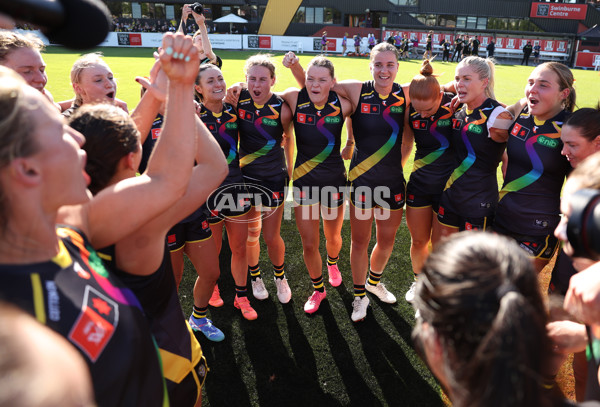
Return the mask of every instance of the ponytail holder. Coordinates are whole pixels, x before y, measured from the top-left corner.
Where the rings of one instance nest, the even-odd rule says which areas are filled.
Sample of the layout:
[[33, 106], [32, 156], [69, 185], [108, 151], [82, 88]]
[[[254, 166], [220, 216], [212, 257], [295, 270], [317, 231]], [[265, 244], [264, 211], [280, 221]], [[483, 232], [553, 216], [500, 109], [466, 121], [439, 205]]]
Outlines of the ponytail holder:
[[498, 287], [496, 291], [497, 298], [500, 302], [504, 296], [510, 292], [520, 293], [517, 289], [513, 284], [509, 282], [510, 283], [504, 283]]

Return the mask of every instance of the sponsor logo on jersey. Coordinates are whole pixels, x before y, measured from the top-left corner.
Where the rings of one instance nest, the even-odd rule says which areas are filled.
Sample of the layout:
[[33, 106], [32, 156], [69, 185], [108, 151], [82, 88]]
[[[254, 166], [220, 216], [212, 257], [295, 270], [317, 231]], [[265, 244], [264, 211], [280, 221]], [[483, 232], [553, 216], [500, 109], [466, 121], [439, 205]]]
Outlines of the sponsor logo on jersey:
[[401, 202], [403, 199], [403, 195], [401, 192], [400, 194], [396, 194], [394, 197], [395, 201], [397, 202]]
[[174, 244], [176, 241], [176, 234], [171, 234], [167, 236], [167, 243], [170, 244]]
[[413, 119], [412, 124], [413, 129], [418, 130], [427, 130], [428, 126], [428, 121], [426, 120], [414, 120]]
[[468, 222], [465, 222], [465, 230], [473, 230], [474, 228], [472, 224]]
[[517, 123], [515, 123], [512, 130], [510, 131], [511, 135], [518, 138], [522, 140], [526, 140], [527, 137], [530, 131], [531, 130]]
[[400, 114], [404, 112], [404, 107], [402, 106], [392, 106], [391, 105], [390, 110], [391, 113]]
[[361, 113], [370, 114], [379, 114], [380, 110], [380, 106], [377, 104], [373, 104], [361, 103]]
[[239, 109], [239, 111], [238, 111], [240, 119], [243, 119], [241, 120], [252, 122], [254, 117], [253, 113], [243, 109]]
[[209, 131], [213, 132], [214, 134], [217, 130], [217, 127], [215, 123], [209, 122], [210, 123], [205, 123], [205, 124]]
[[278, 126], [278, 122], [275, 120], [268, 118], [262, 118], [262, 124], [267, 125], [265, 126], [276, 127]]
[[113, 335], [119, 320], [118, 304], [91, 286], [87, 285], [85, 289], [84, 297], [81, 311], [68, 336], [69, 340], [75, 344], [94, 362], [98, 359]]
[[281, 200], [283, 195], [282, 192], [277, 191], [273, 191], [272, 194], [272, 199], [277, 200]]
[[225, 128], [228, 129], [236, 129], [238, 128], [238, 124], [235, 122], [229, 122], [225, 123]]
[[468, 132], [469, 131], [476, 134], [483, 134], [483, 129], [481, 126], [474, 124], [469, 124], [468, 128]]
[[207, 230], [210, 228], [209, 224], [207, 220], [204, 220], [201, 225], [202, 229]]
[[409, 194], [407, 197], [407, 198], [409, 202], [413, 202], [415, 198], [415, 195], [413, 194]]
[[161, 132], [161, 128], [154, 128], [156, 129], [151, 129], [152, 139], [155, 140], [159, 138]]
[[535, 223], [536, 226], [543, 228], [547, 228], [548, 226], [548, 222], [545, 220], [540, 220], [536, 219], [534, 223]]
[[441, 206], [439, 206], [438, 213], [439, 215], [444, 216], [445, 212], [445, 209]]
[[451, 125], [450, 120], [451, 119], [441, 119], [437, 121], [437, 126], [440, 127], [447, 127]]
[[558, 147], [559, 146], [559, 142], [557, 139], [553, 139], [542, 135], [540, 135], [537, 140], [536, 143], [546, 147], [551, 148], [553, 149]]
[[315, 115], [309, 114], [298, 113], [297, 116], [297, 122], [302, 124], [313, 125], [315, 124]]
[[452, 119], [452, 128], [455, 129], [460, 129], [462, 125], [462, 120], [456, 119]]
[[336, 124], [341, 122], [341, 118], [338, 116], [328, 116], [324, 118], [325, 123], [332, 124]]

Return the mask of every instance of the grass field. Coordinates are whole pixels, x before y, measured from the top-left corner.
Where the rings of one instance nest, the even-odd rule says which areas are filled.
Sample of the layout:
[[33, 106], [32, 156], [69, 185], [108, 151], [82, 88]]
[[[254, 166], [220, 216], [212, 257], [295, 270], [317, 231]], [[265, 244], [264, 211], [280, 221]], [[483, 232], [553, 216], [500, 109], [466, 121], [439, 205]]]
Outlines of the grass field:
[[[313, 405], [336, 406], [437, 406], [443, 404], [436, 381], [412, 349], [410, 335], [415, 313], [402, 297], [412, 280], [409, 252], [410, 238], [405, 223], [399, 230], [395, 248], [383, 279], [389, 289], [399, 297], [398, 305], [385, 305], [372, 298], [367, 320], [357, 324], [351, 323], [352, 284], [349, 261], [350, 228], [346, 221], [342, 230], [344, 242], [339, 263], [345, 282], [336, 289], [326, 284], [328, 296], [317, 315], [307, 316], [303, 310], [303, 304], [312, 290], [302, 257], [302, 247], [291, 212], [282, 225], [282, 235], [286, 245], [286, 269], [293, 295], [292, 302], [282, 306], [276, 299], [271, 269], [264, 246], [260, 263], [270, 295], [268, 301], [252, 301], [260, 319], [251, 322], [244, 320], [233, 306], [234, 289], [229, 267], [229, 252], [226, 244], [221, 255], [221, 278], [219, 283], [225, 303], [224, 307], [210, 310], [211, 319], [225, 332], [226, 341], [216, 344], [198, 336], [211, 368], [205, 387], [204, 406], [302, 406]], [[139, 99], [139, 86], [132, 79], [137, 75], [146, 75], [153, 62], [150, 49], [103, 49], [104, 54], [119, 83], [118, 97], [126, 101], [131, 111]], [[58, 101], [73, 97], [68, 77], [71, 64], [79, 56], [59, 48], [49, 48], [44, 56], [48, 66], [49, 89]], [[500, 101], [511, 103], [521, 97], [526, 80], [532, 68], [499, 65], [497, 69], [496, 93]], [[598, 71], [575, 71], [579, 107], [592, 106], [597, 103], [600, 90]], [[366, 59], [332, 57], [339, 79], [368, 80], [370, 76]], [[229, 84], [243, 79], [243, 64], [250, 52], [217, 51], [224, 61], [224, 76]], [[180, 292], [184, 312], [189, 315], [192, 308], [192, 287], [195, 275], [190, 265], [186, 263], [186, 271]], [[397, 82], [405, 83], [419, 71], [419, 61], [401, 62]], [[280, 67], [276, 91], [295, 85], [292, 77], [280, 64], [282, 53], [274, 57]], [[434, 63], [443, 83], [451, 81], [456, 63]], [[302, 63], [306, 66], [312, 55], [301, 55]], [[411, 160], [405, 170], [407, 178], [412, 164]], [[325, 257], [323, 241], [320, 249]]]

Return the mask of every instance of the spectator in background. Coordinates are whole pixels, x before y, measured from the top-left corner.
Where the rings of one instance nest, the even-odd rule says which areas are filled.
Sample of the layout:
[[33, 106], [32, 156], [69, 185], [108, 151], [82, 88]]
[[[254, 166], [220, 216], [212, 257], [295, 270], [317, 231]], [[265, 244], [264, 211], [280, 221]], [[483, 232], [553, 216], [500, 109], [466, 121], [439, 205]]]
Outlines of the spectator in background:
[[471, 55], [478, 56], [479, 56], [479, 51], [480, 41], [479, 41], [477, 36], [476, 35], [473, 39], [472, 46]]
[[495, 43], [493, 39], [492, 38], [489, 44], [488, 44], [486, 48], [487, 52], [487, 56], [488, 58], [492, 58], [494, 56], [495, 48]]
[[399, 56], [401, 53], [402, 41], [402, 37], [399, 32], [394, 36], [394, 44], [393, 44], [396, 48], [398, 52]]
[[347, 51], [347, 39], [348, 33], [346, 32], [342, 40], [342, 56], [345, 56]]
[[321, 50], [323, 55], [325, 56], [327, 55], [327, 51], [329, 40], [328, 42], [327, 35], [327, 31], [324, 31], [321, 38]]
[[463, 45], [464, 44], [463, 40], [462, 35], [458, 35], [454, 42], [455, 46], [454, 52], [451, 59], [451, 62], [455, 62], [455, 57], [457, 62], [461, 60]]
[[356, 34], [353, 38], [354, 40], [354, 44], [356, 55], [360, 55], [360, 49], [361, 39], [360, 35]]
[[410, 47], [409, 41], [407, 35], [404, 35], [403, 39], [402, 40], [402, 48], [401, 59], [408, 59], [409, 57], [408, 52], [409, 54], [409, 45]]
[[376, 40], [373, 34], [371, 33], [369, 33], [368, 36], [368, 47], [370, 51], [371, 51], [376, 44]]
[[412, 53], [413, 51], [415, 55], [418, 59], [419, 54], [418, 51], [419, 42], [417, 38], [416, 37], [411, 40], [412, 44]]
[[521, 62], [521, 65], [528, 65], [530, 56], [533, 50], [533, 45], [532, 47], [531, 41], [528, 41], [526, 45], [522, 48], [523, 54], [523, 58]]
[[433, 56], [432, 52], [433, 42], [432, 38], [433, 34], [433, 30], [430, 30], [427, 36], [426, 45], [426, 50], [424, 54], [423, 55], [423, 59], [427, 59], [431, 60]]
[[533, 50], [534, 64], [537, 65], [539, 64], [539, 59], [541, 47], [538, 41], [533, 48]]
[[448, 62], [450, 57], [450, 48], [451, 44], [450, 43], [447, 39], [443, 39], [442, 42], [443, 56], [443, 60], [444, 62]]
[[468, 43], [465, 39], [465, 42], [463, 46], [462, 54], [462, 58], [465, 58], [471, 55], [472, 47], [472, 43], [473, 39], [471, 37], [468, 41]]

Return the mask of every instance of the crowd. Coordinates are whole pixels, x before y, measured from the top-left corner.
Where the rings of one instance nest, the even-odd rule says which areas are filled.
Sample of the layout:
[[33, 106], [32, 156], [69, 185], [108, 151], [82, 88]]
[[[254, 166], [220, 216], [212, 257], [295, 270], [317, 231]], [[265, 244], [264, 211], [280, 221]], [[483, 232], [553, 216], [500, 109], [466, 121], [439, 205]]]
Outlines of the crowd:
[[[349, 256], [353, 288], [351, 321], [364, 321], [371, 299], [394, 304], [398, 298], [382, 283], [404, 214], [411, 237], [410, 255], [414, 282], [403, 297], [416, 308], [415, 345], [456, 406], [573, 406], [553, 391], [553, 379], [566, 354], [588, 350], [589, 357], [576, 367], [579, 400], [600, 400], [598, 341], [600, 280], [595, 274], [597, 254], [587, 254], [594, 241], [581, 243], [572, 222], [581, 221], [581, 189], [591, 189], [596, 200], [600, 187], [600, 109], [577, 110], [573, 75], [566, 66], [554, 62], [538, 65], [528, 77], [523, 100], [497, 102], [493, 61], [479, 57], [473, 40], [468, 46], [475, 55], [462, 54], [452, 82], [440, 85], [431, 62], [431, 39], [419, 72], [408, 84], [395, 83], [401, 53], [405, 52], [402, 40], [370, 45], [370, 81], [336, 80], [333, 61], [318, 55], [304, 69], [292, 51], [282, 59], [299, 86], [275, 93], [276, 69], [269, 55], [256, 55], [247, 59], [241, 81], [227, 87], [219, 58], [212, 50], [204, 17], [185, 5], [179, 30], [184, 32], [190, 15], [199, 28], [193, 36], [166, 33], [148, 78], [136, 77], [143, 95], [132, 113], [118, 97], [113, 72], [99, 54], [82, 55], [70, 69], [74, 99], [56, 102], [48, 91], [41, 41], [9, 31], [0, 31], [0, 233], [0, 300], [13, 305], [0, 304], [0, 342], [17, 347], [6, 325], [40, 331], [74, 367], [85, 373], [63, 386], [42, 386], [62, 395], [30, 401], [26, 405], [89, 405], [112, 406], [199, 406], [207, 365], [194, 330], [217, 342], [226, 336], [209, 317], [209, 306], [224, 306], [219, 289], [219, 255], [226, 232], [235, 289], [234, 306], [247, 321], [259, 318], [250, 301], [268, 299], [267, 283], [273, 281], [279, 302], [288, 303], [293, 295], [286, 276], [285, 247], [280, 230], [290, 182], [296, 223], [312, 291], [303, 308], [307, 314], [316, 313], [327, 298], [327, 287], [342, 284], [339, 256]], [[537, 275], [556, 253], [562, 240], [561, 262], [554, 268], [552, 289], [567, 295], [564, 304], [573, 320], [550, 318], [538, 288]], [[183, 271], [184, 252], [197, 271], [192, 313], [186, 322], [177, 294]], [[343, 254], [341, 230], [346, 209], [350, 212], [351, 252]], [[74, 345], [78, 354], [60, 337], [47, 332], [11, 306], [21, 308]], [[259, 268], [261, 234], [272, 266], [272, 274]], [[31, 360], [22, 359], [1, 368], [29, 371]], [[403, 168], [414, 147], [414, 163], [409, 179], [404, 179]], [[15, 386], [5, 406], [26, 396]], [[321, 224], [325, 240], [326, 268], [320, 253]], [[50, 369], [36, 373], [57, 380], [57, 373]], [[502, 162], [503, 182], [499, 189], [496, 172]], [[344, 123], [349, 134], [342, 147]], [[373, 229], [376, 244], [369, 250]]]

